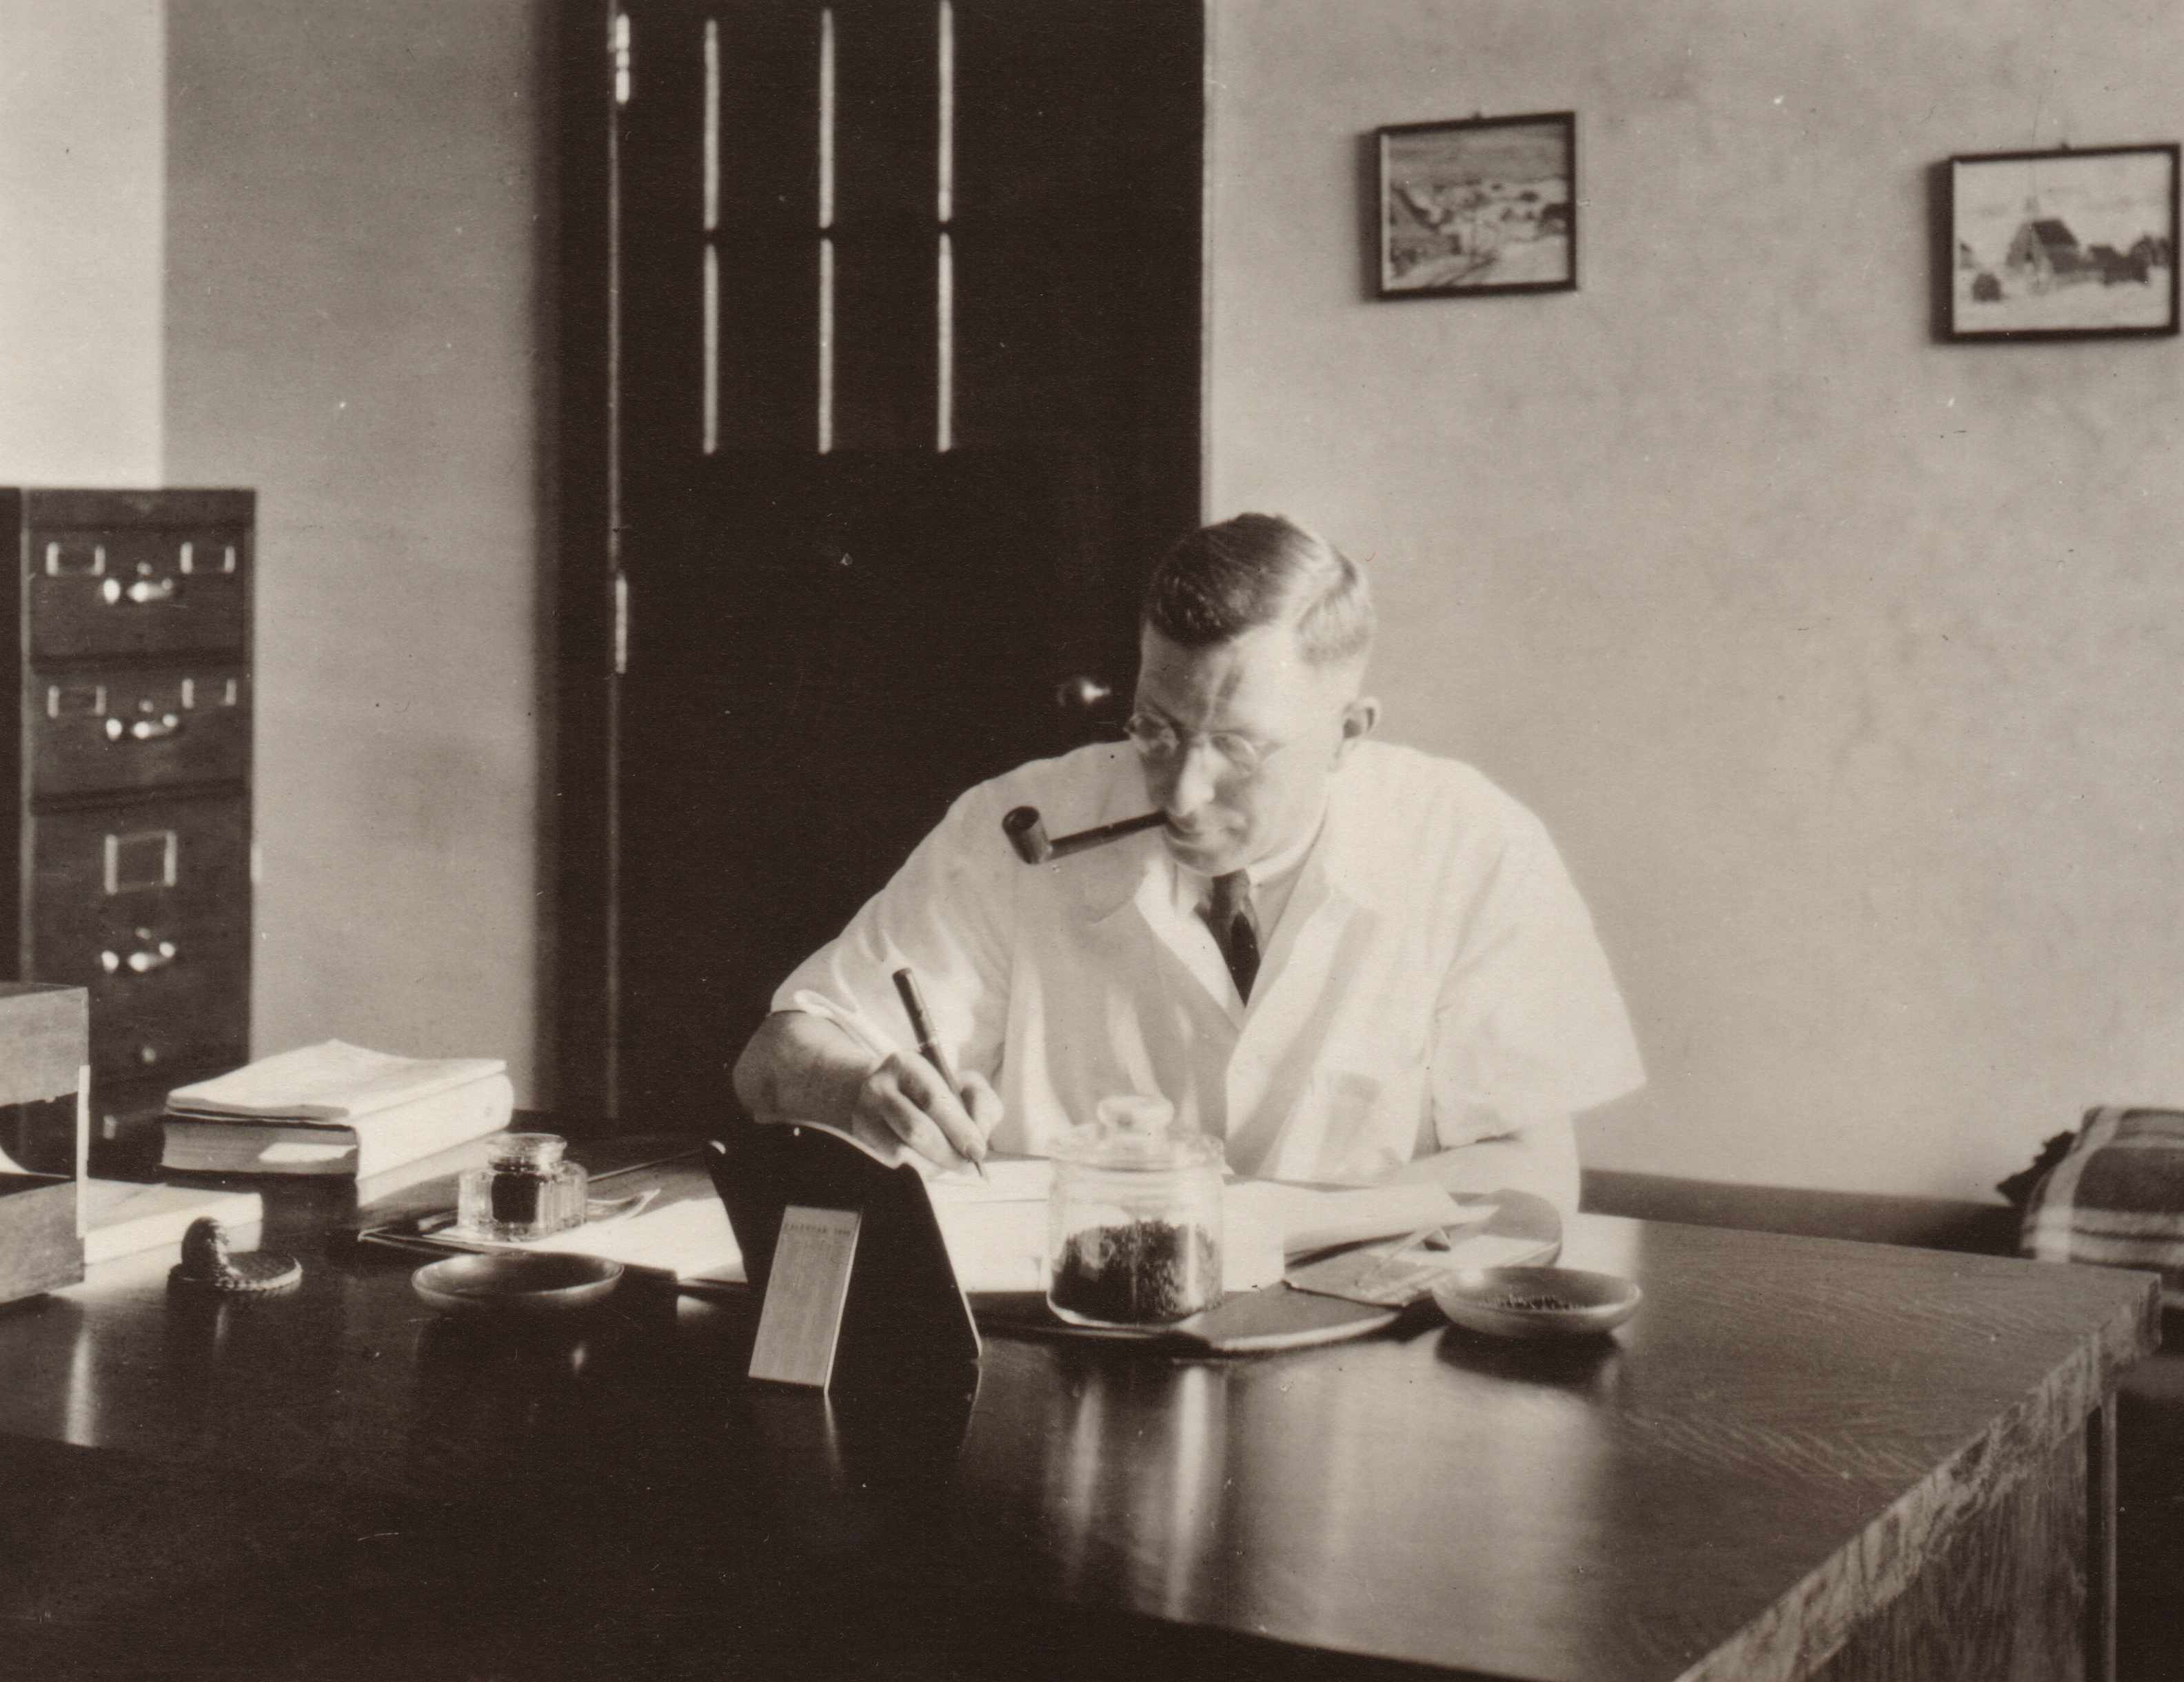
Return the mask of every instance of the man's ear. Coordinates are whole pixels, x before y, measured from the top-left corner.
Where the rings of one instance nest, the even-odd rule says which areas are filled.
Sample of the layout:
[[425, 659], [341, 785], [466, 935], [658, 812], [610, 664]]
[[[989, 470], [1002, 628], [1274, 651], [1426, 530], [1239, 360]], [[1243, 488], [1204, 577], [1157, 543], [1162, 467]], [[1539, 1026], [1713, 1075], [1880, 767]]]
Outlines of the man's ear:
[[1377, 724], [1380, 705], [1377, 698], [1369, 695], [1360, 697], [1348, 704], [1344, 711], [1341, 737], [1338, 745], [1335, 759], [1338, 766], [1357, 745], [1368, 737]]

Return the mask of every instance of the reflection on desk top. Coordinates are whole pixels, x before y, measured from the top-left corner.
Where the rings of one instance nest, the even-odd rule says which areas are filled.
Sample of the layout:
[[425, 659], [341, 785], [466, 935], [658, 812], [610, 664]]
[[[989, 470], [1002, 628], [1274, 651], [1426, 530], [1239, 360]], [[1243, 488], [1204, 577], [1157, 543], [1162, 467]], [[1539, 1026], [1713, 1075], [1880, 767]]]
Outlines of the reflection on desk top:
[[1581, 1216], [1568, 1225], [1565, 1260], [1636, 1278], [1647, 1307], [1613, 1338], [1573, 1346], [1497, 1344], [1415, 1317], [1373, 1340], [1249, 1361], [1178, 1360], [1112, 1345], [990, 1340], [972, 1395], [828, 1399], [744, 1383], [749, 1307], [624, 1291], [577, 1332], [494, 1343], [437, 1318], [408, 1288], [409, 1262], [332, 1240], [309, 1251], [304, 1287], [278, 1301], [209, 1303], [167, 1295], [162, 1255], [109, 1263], [82, 1285], [0, 1316], [0, 1433], [445, 1512], [524, 1501], [545, 1527], [567, 1493], [621, 1558], [713, 1557], [733, 1532], [832, 1576], [889, 1565], [961, 1603], [1059, 1602], [1501, 1676], [1666, 1678], [1738, 1639], [1769, 1640], [1763, 1614], [1813, 1573], [1862, 1570], [1854, 1541], [1886, 1512], [1899, 1539], [2019, 1454], [2063, 1441], [2159, 1330], [2151, 1283], [2140, 1275]]

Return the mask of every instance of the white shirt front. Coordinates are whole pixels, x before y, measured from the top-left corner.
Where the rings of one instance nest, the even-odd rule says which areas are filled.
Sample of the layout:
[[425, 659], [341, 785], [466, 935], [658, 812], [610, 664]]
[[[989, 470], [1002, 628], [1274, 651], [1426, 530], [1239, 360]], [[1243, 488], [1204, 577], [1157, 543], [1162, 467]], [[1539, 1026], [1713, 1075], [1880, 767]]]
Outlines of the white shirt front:
[[1150, 805], [1134, 749], [1100, 744], [1023, 767], [969, 791], [841, 935], [797, 968], [773, 1003], [834, 1020], [877, 1055], [915, 1047], [890, 978], [905, 963], [916, 972], [942, 1042], [960, 1068], [987, 1073], [1005, 1105], [994, 1149], [1040, 1154], [1105, 1097], [1136, 1092], [1165, 1096], [1187, 1122], [1224, 1139], [1228, 1165], [1242, 1173], [1295, 1180], [1365, 1184], [1420, 1155], [1519, 1131], [1619, 1097], [1644, 1078], [1621, 1000], [1583, 905], [1538, 820], [1469, 766], [1368, 741], [1352, 752], [1332, 782], [1327, 815], [1268, 939], [1250, 1004], [1240, 1000], [1217, 947], [1157, 831], [1037, 867], [1018, 860], [1000, 827], [1011, 806], [1035, 805], [1056, 836], [1138, 814]]

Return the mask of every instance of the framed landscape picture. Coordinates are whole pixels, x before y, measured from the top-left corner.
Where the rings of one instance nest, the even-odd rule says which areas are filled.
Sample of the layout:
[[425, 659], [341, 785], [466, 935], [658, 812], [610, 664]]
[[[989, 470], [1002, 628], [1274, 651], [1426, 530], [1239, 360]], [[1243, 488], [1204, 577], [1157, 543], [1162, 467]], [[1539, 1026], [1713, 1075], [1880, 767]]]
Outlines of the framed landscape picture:
[[1379, 296], [1397, 298], [1569, 290], [1577, 287], [1577, 211], [1574, 113], [1565, 112], [1397, 125], [1379, 129]]
[[2179, 326], [2176, 263], [2179, 146], [2170, 144], [1961, 156], [1949, 159], [1949, 260], [1948, 336], [1954, 340], [2025, 339], [2176, 334]]

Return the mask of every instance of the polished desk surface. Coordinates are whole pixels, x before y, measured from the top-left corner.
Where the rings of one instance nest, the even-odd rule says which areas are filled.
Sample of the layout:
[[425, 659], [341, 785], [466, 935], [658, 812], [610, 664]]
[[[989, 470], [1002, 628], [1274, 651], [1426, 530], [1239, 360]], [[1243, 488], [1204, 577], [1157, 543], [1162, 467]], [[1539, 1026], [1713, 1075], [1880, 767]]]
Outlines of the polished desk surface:
[[437, 1318], [408, 1288], [410, 1260], [347, 1245], [309, 1211], [275, 1217], [309, 1273], [291, 1296], [210, 1304], [166, 1291], [164, 1254], [109, 1263], [81, 1285], [0, 1314], [0, 1615], [24, 1675], [387, 1676], [410, 1666], [446, 1676], [916, 1675], [1315, 1675], [1345, 1654], [1357, 1671], [1549, 1679], [1802, 1675], [1944, 1544], [1948, 1527], [2023, 1462], [2065, 1441], [2159, 1333], [2152, 1284], [2143, 1275], [1582, 1216], [1569, 1224], [1564, 1260], [1635, 1277], [1647, 1300], [1613, 1339], [1566, 1347], [1489, 1342], [1420, 1316], [1372, 1340], [1268, 1356], [1190, 1361], [1095, 1342], [990, 1337], [972, 1389], [953, 1378], [828, 1399], [745, 1381], [749, 1306], [627, 1289], [583, 1324], [515, 1338]]

